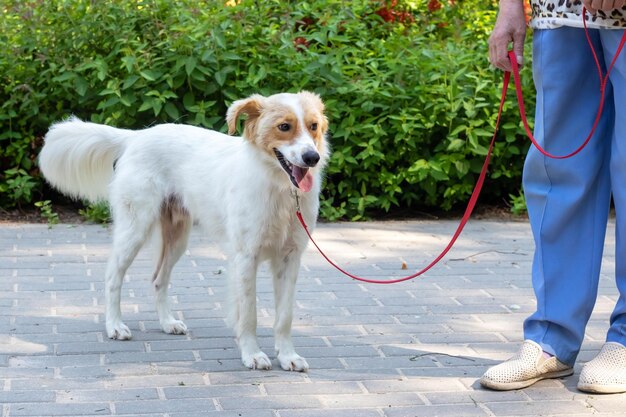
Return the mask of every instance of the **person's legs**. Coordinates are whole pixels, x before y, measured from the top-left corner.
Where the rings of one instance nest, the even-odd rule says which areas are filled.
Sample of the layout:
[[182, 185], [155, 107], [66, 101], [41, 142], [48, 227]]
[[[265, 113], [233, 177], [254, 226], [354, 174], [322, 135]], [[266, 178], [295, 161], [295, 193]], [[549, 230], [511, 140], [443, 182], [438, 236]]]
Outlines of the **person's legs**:
[[[604, 113], [595, 135], [585, 149], [571, 159], [552, 159], [544, 156], [534, 147], [530, 148], [524, 167], [523, 182], [529, 216], [536, 247], [532, 270], [532, 280], [537, 300], [537, 310], [524, 323], [525, 341], [516, 355], [509, 360], [489, 369], [480, 380], [482, 386], [499, 390], [519, 389], [533, 384], [541, 379], [562, 377], [573, 374], [573, 366], [584, 336], [584, 331], [595, 302], [610, 200], [610, 180], [609, 171], [610, 139], [614, 112], [612, 90], [608, 86]], [[600, 100], [600, 80], [582, 29], [565, 28], [535, 31], [533, 39], [533, 71], [537, 93], [537, 102], [535, 118], [535, 136], [542, 147], [552, 154], [561, 155], [569, 154], [583, 142], [593, 126]], [[596, 50], [601, 51], [599, 31], [591, 31]], [[543, 351], [555, 356], [548, 358]]]
[[[572, 366], [578, 354], [584, 335], [584, 331], [596, 300], [598, 281], [610, 201], [610, 185], [609, 168], [610, 138], [614, 112], [611, 89], [609, 85], [602, 119], [594, 136], [583, 151], [570, 159], [553, 159], [543, 156], [534, 146], [530, 149], [524, 166], [523, 183], [531, 226], [536, 245], [532, 271], [532, 280], [537, 300], [537, 310], [524, 322], [524, 337], [540, 345], [544, 351], [554, 355], [565, 364]], [[559, 155], [568, 154], [582, 143], [592, 128], [600, 99], [600, 82], [596, 66], [582, 29], [565, 28], [536, 31], [534, 35], [533, 70], [537, 92], [535, 135], [540, 144], [549, 152]], [[596, 50], [601, 51], [599, 31], [591, 31]]]

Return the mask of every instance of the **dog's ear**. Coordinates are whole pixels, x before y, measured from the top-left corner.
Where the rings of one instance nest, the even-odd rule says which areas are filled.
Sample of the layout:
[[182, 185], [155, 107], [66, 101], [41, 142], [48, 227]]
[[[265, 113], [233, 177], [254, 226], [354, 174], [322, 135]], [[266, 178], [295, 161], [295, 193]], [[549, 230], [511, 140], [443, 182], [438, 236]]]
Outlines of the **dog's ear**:
[[298, 93], [300, 97], [307, 101], [308, 104], [316, 108], [320, 113], [324, 114], [325, 110], [325, 106], [321, 98], [318, 94], [304, 90], [303, 90]]
[[247, 115], [246, 125], [254, 122], [259, 117], [262, 108], [263, 96], [256, 94], [244, 99], [238, 100], [232, 103], [227, 112], [227, 116], [228, 134], [233, 135], [237, 130], [237, 124], [238, 120], [242, 114]]

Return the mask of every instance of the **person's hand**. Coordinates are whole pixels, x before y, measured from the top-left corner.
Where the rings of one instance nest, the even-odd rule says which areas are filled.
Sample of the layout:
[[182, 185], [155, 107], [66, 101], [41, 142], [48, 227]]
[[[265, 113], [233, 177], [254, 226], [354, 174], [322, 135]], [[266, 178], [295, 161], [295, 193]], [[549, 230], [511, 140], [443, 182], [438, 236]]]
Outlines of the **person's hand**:
[[594, 14], [598, 11], [610, 12], [611, 10], [623, 8], [626, 3], [626, 0], [583, 0], [583, 4], [586, 9], [592, 14]]
[[523, 61], [523, 56], [524, 42], [526, 34], [526, 24], [524, 8], [524, 0], [500, 0], [500, 8], [494, 28], [489, 39], [489, 54], [490, 62], [496, 67], [505, 71], [511, 71], [512, 69], [508, 56], [509, 45], [512, 43], [515, 55], [519, 64], [522, 65]]

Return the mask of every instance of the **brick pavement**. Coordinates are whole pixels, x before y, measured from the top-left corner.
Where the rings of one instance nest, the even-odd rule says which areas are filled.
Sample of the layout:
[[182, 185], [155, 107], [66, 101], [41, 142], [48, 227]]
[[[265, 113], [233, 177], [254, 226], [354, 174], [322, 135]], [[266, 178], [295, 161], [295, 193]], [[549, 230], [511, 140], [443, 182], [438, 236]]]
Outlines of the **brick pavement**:
[[[274, 370], [262, 372], [243, 369], [231, 331], [224, 325], [225, 259], [216, 244], [194, 232], [189, 250], [174, 270], [172, 295], [175, 309], [192, 331], [187, 336], [172, 336], [160, 332], [150, 285], [151, 265], [148, 251], [143, 252], [130, 269], [123, 290], [122, 309], [134, 337], [131, 342], [108, 341], [103, 329], [103, 276], [111, 231], [98, 225], [60, 225], [0, 224], [0, 416], [103, 416], [190, 417], [194, 416], [253, 417], [558, 416], [626, 416], [626, 395], [597, 396], [579, 393], [575, 387], [581, 364], [593, 357], [602, 343], [616, 296], [612, 270], [614, 265], [613, 223], [609, 232], [599, 296], [574, 376], [561, 380], [543, 381], [526, 390], [501, 393], [481, 389], [475, 381], [487, 367], [509, 357], [521, 341], [521, 323], [534, 305], [529, 277], [532, 243], [527, 222], [473, 221], [443, 263], [420, 279], [398, 285], [378, 286], [355, 283], [334, 271], [309, 248], [300, 277], [294, 321], [295, 344], [312, 367], [308, 374], [284, 372], [275, 362]], [[353, 272], [372, 277], [399, 276], [423, 266], [444, 246], [457, 223], [450, 220], [320, 225], [315, 237], [333, 258]], [[272, 357], [272, 298], [268, 270], [261, 269], [259, 287], [259, 331], [262, 347]], [[403, 260], [409, 265], [409, 271], [400, 270]]]

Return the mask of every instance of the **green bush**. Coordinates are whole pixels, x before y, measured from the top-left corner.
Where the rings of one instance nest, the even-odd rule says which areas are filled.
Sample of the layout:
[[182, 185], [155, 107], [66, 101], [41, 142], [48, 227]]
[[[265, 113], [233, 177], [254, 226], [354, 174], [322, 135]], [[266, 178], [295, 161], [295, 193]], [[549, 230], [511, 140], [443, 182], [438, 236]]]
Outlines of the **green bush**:
[[[158, 123], [175, 121], [225, 131], [224, 115], [230, 102], [253, 93], [269, 94], [306, 89], [319, 93], [326, 102], [331, 129], [332, 155], [322, 199], [322, 217], [356, 219], [400, 207], [418, 210], [451, 209], [464, 204], [478, 175], [494, 125], [502, 73], [488, 67], [486, 39], [495, 18], [496, 1], [370, 1], [262, 1], [122, 0], [110, 3], [86, 0], [5, 0], [0, 9], [0, 43], [9, 46], [0, 50], [0, 204], [5, 207], [32, 202], [52, 194], [43, 184], [34, 162], [49, 124], [73, 114], [84, 119], [129, 128], [139, 128]], [[517, 193], [526, 145], [511, 94], [482, 202], [495, 202]], [[529, 74], [523, 74], [528, 100], [532, 98]]]

